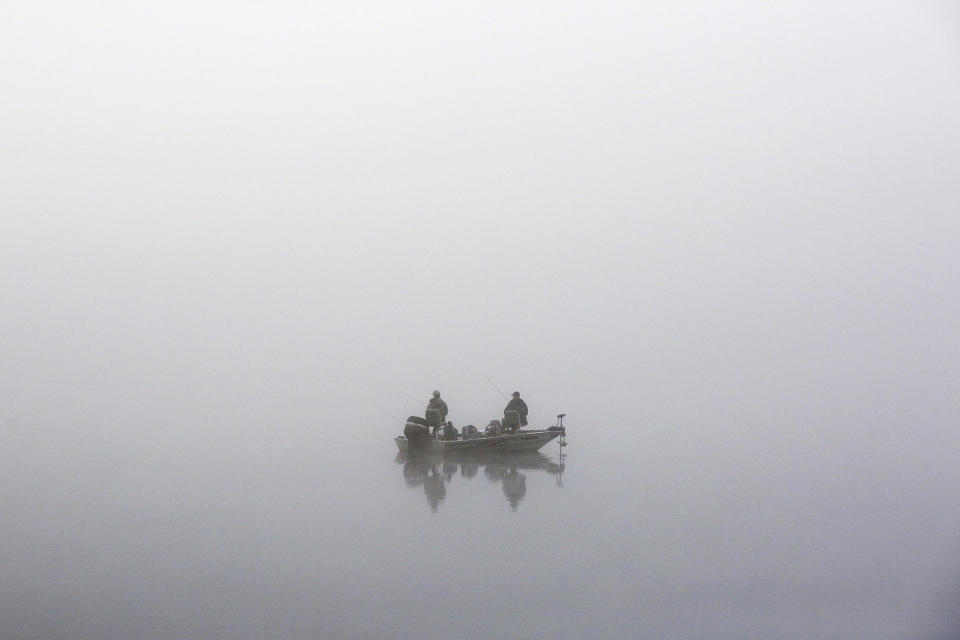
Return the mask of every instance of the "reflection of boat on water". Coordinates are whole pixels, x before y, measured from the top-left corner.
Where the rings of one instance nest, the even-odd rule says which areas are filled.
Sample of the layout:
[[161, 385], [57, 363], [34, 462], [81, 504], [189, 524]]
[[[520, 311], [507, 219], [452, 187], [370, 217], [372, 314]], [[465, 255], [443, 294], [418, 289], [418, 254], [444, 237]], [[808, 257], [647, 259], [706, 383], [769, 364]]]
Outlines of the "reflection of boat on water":
[[492, 483], [499, 483], [512, 508], [516, 509], [526, 494], [526, 472], [543, 471], [557, 477], [557, 485], [562, 486], [561, 481], [564, 465], [562, 455], [559, 463], [537, 452], [509, 454], [505, 453], [471, 454], [453, 451], [441, 454], [424, 452], [398, 453], [394, 462], [403, 465], [403, 474], [406, 484], [412, 488], [423, 486], [431, 510], [436, 511], [446, 496], [446, 485], [458, 474], [468, 480], [476, 476], [482, 467], [485, 477]]

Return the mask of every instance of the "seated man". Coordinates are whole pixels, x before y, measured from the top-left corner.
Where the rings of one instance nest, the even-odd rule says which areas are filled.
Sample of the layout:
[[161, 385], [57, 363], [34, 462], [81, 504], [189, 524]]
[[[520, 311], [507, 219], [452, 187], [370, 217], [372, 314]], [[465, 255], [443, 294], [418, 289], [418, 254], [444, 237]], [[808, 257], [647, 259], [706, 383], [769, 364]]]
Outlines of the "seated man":
[[528, 424], [527, 420], [528, 408], [525, 402], [520, 398], [520, 394], [517, 390], [512, 393], [512, 398], [508, 403], [504, 410], [504, 415], [508, 411], [516, 411], [519, 415], [519, 426], [525, 426]]

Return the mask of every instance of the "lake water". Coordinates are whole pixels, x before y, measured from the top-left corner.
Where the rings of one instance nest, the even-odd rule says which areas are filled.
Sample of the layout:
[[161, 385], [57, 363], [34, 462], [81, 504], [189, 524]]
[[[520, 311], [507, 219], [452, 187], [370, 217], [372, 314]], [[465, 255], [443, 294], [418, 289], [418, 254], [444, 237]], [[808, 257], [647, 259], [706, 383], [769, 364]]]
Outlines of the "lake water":
[[[960, 504], [952, 435], [919, 442], [887, 436], [865, 447], [818, 450], [815, 440], [786, 435], [745, 438], [693, 438], [682, 429], [598, 429], [570, 419], [569, 444], [562, 462], [556, 442], [523, 459], [422, 463], [398, 460], [390, 426], [292, 430], [254, 425], [158, 430], [151, 435], [120, 427], [35, 429], [11, 425], [3, 433], [0, 497], [4, 518], [0, 555], [0, 636], [4, 640], [350, 638], [808, 638], [947, 640], [960, 637]], [[622, 447], [625, 438], [644, 447]]]

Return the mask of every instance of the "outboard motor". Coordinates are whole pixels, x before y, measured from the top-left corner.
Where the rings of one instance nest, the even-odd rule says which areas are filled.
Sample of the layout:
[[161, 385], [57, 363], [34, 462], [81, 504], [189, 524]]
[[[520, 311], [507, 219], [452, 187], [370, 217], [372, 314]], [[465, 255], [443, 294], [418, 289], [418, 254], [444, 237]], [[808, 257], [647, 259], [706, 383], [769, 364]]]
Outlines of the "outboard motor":
[[479, 437], [478, 429], [473, 425], [465, 425], [461, 430], [461, 437], [466, 440], [469, 439], [473, 439]]
[[425, 420], [416, 416], [410, 416], [407, 421], [404, 428], [404, 436], [407, 438], [409, 446], [415, 449], [421, 449], [430, 446], [431, 436]]
[[519, 429], [520, 423], [520, 413], [516, 410], [508, 410], [504, 412], [504, 418], [503, 422], [504, 430], [514, 434]]
[[497, 420], [491, 420], [488, 426], [484, 429], [487, 436], [493, 436], [501, 434], [501, 423]]

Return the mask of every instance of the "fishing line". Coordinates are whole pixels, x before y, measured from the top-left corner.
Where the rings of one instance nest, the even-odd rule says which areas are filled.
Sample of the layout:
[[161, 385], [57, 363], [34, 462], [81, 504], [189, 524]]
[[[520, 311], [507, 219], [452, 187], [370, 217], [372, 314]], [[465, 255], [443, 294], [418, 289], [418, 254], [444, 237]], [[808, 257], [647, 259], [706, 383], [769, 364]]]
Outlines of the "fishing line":
[[483, 373], [482, 375], [486, 378], [489, 383], [496, 389], [505, 400], [509, 400], [508, 396], [503, 392], [487, 374]]

